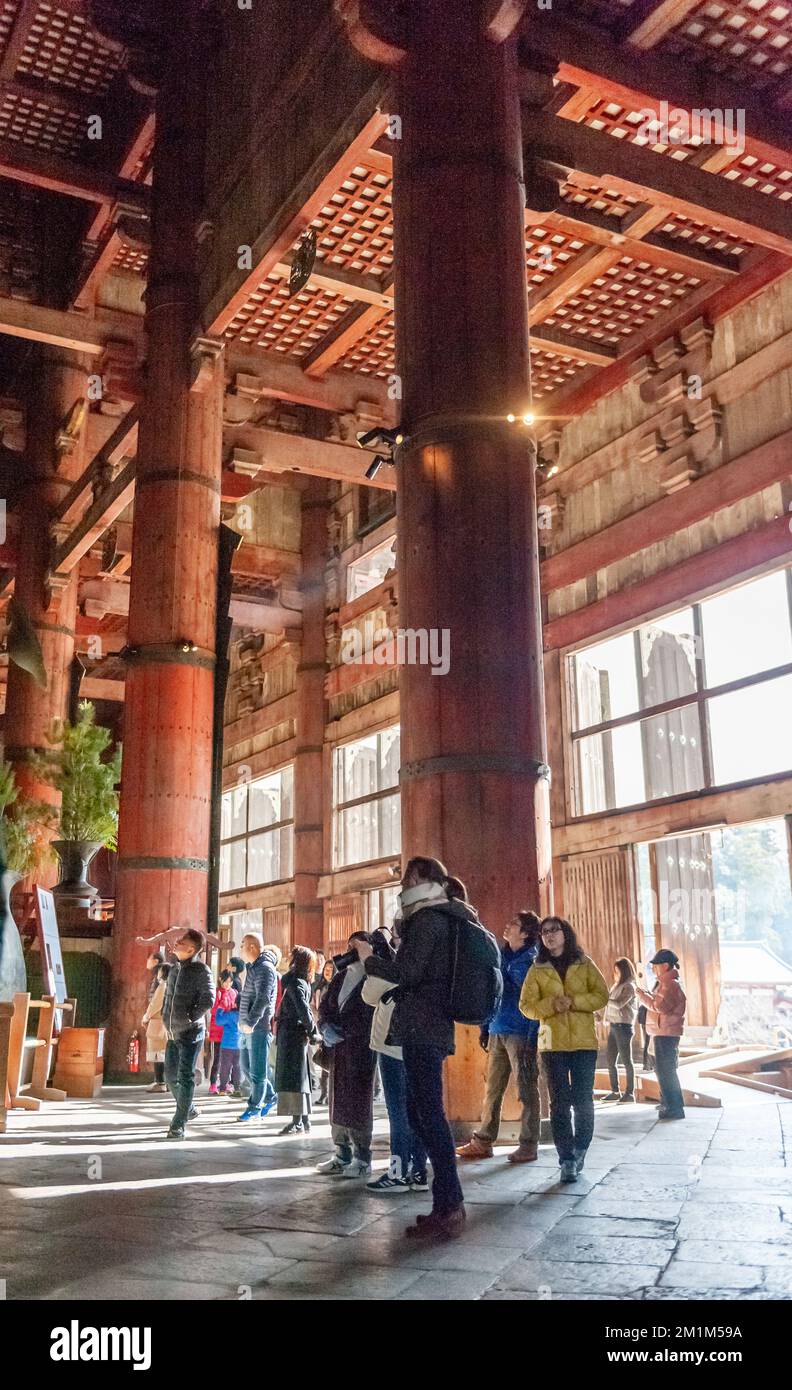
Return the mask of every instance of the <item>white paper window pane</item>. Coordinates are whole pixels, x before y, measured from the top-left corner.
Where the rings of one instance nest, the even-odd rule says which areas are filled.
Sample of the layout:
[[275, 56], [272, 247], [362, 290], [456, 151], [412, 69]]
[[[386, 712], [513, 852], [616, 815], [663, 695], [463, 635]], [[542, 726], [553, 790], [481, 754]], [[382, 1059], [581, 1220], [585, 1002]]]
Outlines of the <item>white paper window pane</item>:
[[787, 676], [715, 698], [708, 702], [710, 723], [714, 782], [719, 785], [758, 778], [792, 769], [792, 677]]
[[220, 869], [220, 893], [236, 890], [245, 886], [246, 866], [246, 844], [244, 840], [234, 841], [221, 846]]
[[639, 631], [640, 673], [640, 704], [643, 709], [696, 692], [697, 687], [696, 639], [692, 609], [686, 609], [642, 627]]
[[574, 729], [581, 729], [635, 712], [639, 709], [639, 693], [633, 633], [628, 633], [599, 644], [574, 655], [572, 659], [576, 699], [573, 713]]
[[247, 783], [242, 783], [226, 792], [222, 795], [221, 811], [221, 837], [225, 839], [234, 837], [245, 833], [247, 827], [246, 823], [247, 805]]
[[293, 826], [287, 826], [280, 829], [251, 836], [248, 843], [248, 887], [284, 880], [292, 876], [293, 846]]
[[335, 819], [335, 867], [366, 862], [400, 853], [400, 797], [396, 794], [370, 802], [365, 802], [337, 813]]
[[712, 687], [785, 664], [792, 661], [792, 633], [790, 623], [786, 572], [779, 572], [761, 578], [730, 592], [705, 601], [701, 606], [707, 685]]

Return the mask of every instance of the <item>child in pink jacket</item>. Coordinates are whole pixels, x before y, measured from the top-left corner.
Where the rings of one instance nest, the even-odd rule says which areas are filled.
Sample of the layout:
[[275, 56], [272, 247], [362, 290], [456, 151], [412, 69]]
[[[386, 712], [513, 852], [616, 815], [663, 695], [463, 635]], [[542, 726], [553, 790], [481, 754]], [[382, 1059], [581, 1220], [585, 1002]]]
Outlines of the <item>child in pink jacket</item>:
[[661, 1094], [658, 1118], [662, 1120], [685, 1119], [683, 1096], [678, 1076], [678, 1058], [679, 1040], [683, 1033], [686, 1005], [686, 997], [679, 981], [679, 959], [671, 949], [664, 948], [656, 953], [651, 963], [657, 977], [657, 982], [652, 993], [639, 988], [637, 994], [647, 1010], [646, 1028], [654, 1043], [655, 1067]]

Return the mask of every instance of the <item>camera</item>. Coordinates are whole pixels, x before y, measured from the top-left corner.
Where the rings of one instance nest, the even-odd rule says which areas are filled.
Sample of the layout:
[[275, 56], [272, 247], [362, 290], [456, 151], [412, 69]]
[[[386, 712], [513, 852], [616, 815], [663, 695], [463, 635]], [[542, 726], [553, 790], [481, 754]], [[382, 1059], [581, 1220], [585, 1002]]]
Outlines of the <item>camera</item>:
[[344, 954], [335, 956], [332, 959], [337, 971], [341, 971], [346, 969], [357, 961], [359, 958], [356, 950], [351, 949]]

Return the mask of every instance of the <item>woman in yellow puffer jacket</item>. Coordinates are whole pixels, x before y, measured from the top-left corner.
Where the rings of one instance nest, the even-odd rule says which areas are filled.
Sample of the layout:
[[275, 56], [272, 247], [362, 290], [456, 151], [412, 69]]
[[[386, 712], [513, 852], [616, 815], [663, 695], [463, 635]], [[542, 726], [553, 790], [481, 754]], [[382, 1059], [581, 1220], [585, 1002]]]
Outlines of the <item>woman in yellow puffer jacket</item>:
[[594, 1084], [597, 1056], [594, 1016], [608, 1001], [608, 986], [594, 962], [583, 953], [570, 922], [557, 917], [547, 917], [541, 924], [540, 946], [535, 963], [527, 973], [518, 1004], [523, 1015], [540, 1023], [538, 1043], [550, 1095], [551, 1127], [560, 1162], [562, 1182], [574, 1182], [581, 1171], [594, 1131]]

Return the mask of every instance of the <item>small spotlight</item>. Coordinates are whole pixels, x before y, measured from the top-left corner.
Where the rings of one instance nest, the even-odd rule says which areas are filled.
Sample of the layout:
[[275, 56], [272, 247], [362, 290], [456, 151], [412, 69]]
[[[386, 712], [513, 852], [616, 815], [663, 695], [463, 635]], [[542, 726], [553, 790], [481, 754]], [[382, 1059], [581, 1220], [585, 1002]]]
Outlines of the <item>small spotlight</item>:
[[507, 421], [511, 424], [515, 423], [516, 416], [512, 413], [507, 414]]
[[365, 471], [365, 475], [366, 479], [371, 480], [375, 478], [382, 466], [390, 461], [382, 455], [376, 455], [371, 463]]
[[523, 422], [527, 427], [535, 423], [535, 416], [532, 412], [528, 412], [523, 415]]
[[551, 478], [556, 475], [559, 471], [559, 466], [556, 464], [551, 467], [548, 473], [548, 478]]
[[184, 654], [196, 652], [197, 648], [196, 644], [189, 639], [182, 638], [177, 641], [176, 645]]

